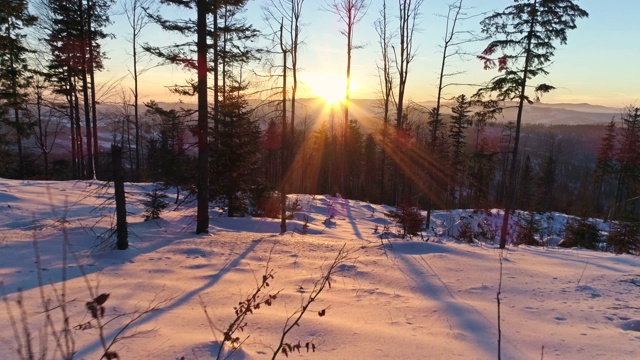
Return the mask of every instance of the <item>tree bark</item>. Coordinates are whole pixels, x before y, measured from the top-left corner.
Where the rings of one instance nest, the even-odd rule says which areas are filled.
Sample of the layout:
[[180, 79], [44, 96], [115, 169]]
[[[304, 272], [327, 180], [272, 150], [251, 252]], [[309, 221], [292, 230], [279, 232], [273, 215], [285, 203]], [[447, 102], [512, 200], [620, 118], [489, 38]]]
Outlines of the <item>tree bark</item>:
[[115, 197], [116, 203], [116, 232], [117, 236], [116, 247], [119, 250], [126, 250], [128, 247], [128, 234], [126, 214], [126, 199], [124, 187], [124, 180], [122, 164], [122, 148], [113, 144], [111, 147]]
[[207, 21], [208, 0], [197, 0], [197, 49], [198, 59], [197, 63], [198, 83], [198, 169], [197, 196], [197, 215], [196, 234], [208, 233], [209, 221], [208, 194], [209, 177], [208, 130], [207, 83], [207, 74], [208, 70], [207, 63]]

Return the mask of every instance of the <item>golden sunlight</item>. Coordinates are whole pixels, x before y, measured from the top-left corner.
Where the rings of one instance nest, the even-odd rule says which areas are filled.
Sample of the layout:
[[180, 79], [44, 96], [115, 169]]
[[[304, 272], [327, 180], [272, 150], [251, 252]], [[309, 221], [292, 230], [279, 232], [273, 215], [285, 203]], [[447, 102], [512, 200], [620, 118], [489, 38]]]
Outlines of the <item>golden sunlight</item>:
[[[344, 102], [346, 81], [344, 76], [340, 76], [336, 74], [318, 73], [313, 74], [308, 74], [305, 77], [305, 82], [310, 96], [320, 98], [325, 101], [329, 105], [336, 105], [339, 103]], [[351, 95], [356, 87], [352, 79], [351, 86]]]

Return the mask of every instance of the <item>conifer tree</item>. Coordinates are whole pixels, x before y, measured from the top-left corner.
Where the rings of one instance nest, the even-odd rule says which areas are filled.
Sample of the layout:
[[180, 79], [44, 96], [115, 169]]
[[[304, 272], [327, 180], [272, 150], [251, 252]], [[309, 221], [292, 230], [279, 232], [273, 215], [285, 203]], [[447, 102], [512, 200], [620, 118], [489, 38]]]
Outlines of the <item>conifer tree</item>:
[[452, 109], [453, 114], [449, 128], [449, 136], [451, 147], [451, 166], [453, 173], [453, 191], [458, 193], [458, 200], [460, 201], [462, 197], [462, 183], [465, 161], [464, 157], [465, 153], [466, 139], [466, 135], [465, 130], [472, 125], [471, 112], [471, 104], [465, 94], [463, 94], [455, 97], [455, 104]]
[[[218, 54], [216, 45], [218, 36], [216, 25], [212, 35], [208, 30], [207, 21], [208, 15], [213, 14], [214, 24], [217, 24], [218, 1], [213, 4], [206, 0], [161, 0], [162, 4], [172, 5], [196, 11], [196, 18], [173, 21], [167, 20], [158, 13], [148, 15], [166, 31], [172, 31], [177, 32], [187, 37], [194, 36], [196, 41], [189, 41], [185, 44], [175, 44], [166, 48], [144, 44], [143, 49], [163, 59], [170, 64], [180, 65], [189, 70], [195, 70], [197, 74], [197, 81], [188, 83], [187, 90], [180, 86], [176, 86], [172, 89], [179, 93], [197, 95], [198, 119], [196, 133], [198, 144], [198, 163], [196, 234], [208, 233], [209, 223], [208, 191], [209, 185], [209, 160], [207, 79], [209, 70], [208, 65], [209, 46], [207, 40], [211, 34], [214, 38], [214, 64], [217, 64]], [[214, 110], [217, 116], [217, 94], [218, 88], [216, 79], [214, 86]], [[217, 77], [217, 66], [213, 72]]]
[[348, 192], [348, 186], [347, 171], [351, 159], [348, 158], [351, 156], [347, 148], [347, 143], [349, 135], [348, 132], [351, 126], [349, 117], [350, 99], [352, 51], [361, 47], [354, 44], [354, 36], [355, 26], [360, 22], [367, 11], [369, 5], [366, 0], [329, 0], [327, 3], [328, 10], [337, 15], [344, 27], [340, 32], [347, 40], [346, 87], [344, 101], [344, 110], [342, 142], [343, 147], [341, 161], [341, 187], [343, 192]]
[[619, 165], [617, 187], [614, 209], [614, 214], [623, 213], [628, 217], [636, 216], [640, 210], [636, 205], [640, 192], [640, 149], [638, 145], [640, 142], [640, 108], [636, 107], [628, 107], [622, 115], [621, 119], [623, 128], [620, 138], [620, 143], [616, 157]]
[[[104, 56], [99, 42], [109, 36], [103, 29], [110, 23], [109, 10], [114, 0], [43, 0], [45, 4], [47, 40], [51, 54], [51, 58], [48, 75], [54, 84], [55, 92], [65, 95], [69, 108], [69, 115], [72, 120], [75, 133], [75, 146], [81, 175], [90, 178], [95, 178], [94, 156], [97, 152], [97, 123], [95, 71], [103, 70], [102, 60]], [[84, 159], [82, 147], [83, 139], [80, 122], [80, 106], [82, 102], [85, 123], [86, 155], [86, 173], [82, 164]]]
[[9, 0], [0, 5], [0, 122], [4, 123], [14, 130], [18, 153], [19, 167], [18, 176], [23, 179], [25, 172], [25, 165], [23, 151], [22, 139], [28, 135], [29, 124], [21, 119], [22, 112], [26, 110], [27, 92], [29, 73], [26, 56], [31, 51], [26, 47], [24, 29], [35, 24], [37, 18], [29, 13], [27, 0]]
[[613, 117], [606, 128], [599, 148], [594, 175], [594, 189], [595, 193], [594, 198], [594, 205], [597, 212], [601, 212], [601, 199], [603, 187], [607, 177], [611, 175], [615, 169], [615, 162], [614, 158], [615, 154], [616, 136], [616, 127], [615, 120]]
[[212, 169], [215, 169], [212, 178], [212, 194], [223, 195], [227, 201], [227, 215], [231, 217], [246, 214], [247, 210], [242, 195], [248, 194], [254, 188], [260, 184], [260, 177], [256, 176], [258, 172], [260, 163], [260, 130], [258, 122], [252, 118], [252, 113], [248, 108], [248, 104], [242, 92], [246, 90], [245, 86], [238, 84], [228, 86], [224, 100], [220, 102], [220, 116], [216, 142], [219, 146], [218, 150], [212, 154]]
[[534, 185], [534, 170], [531, 159], [529, 155], [527, 155], [524, 162], [520, 176], [518, 191], [517, 203], [519, 209], [527, 211], [533, 211], [534, 203], [535, 190]]
[[[482, 32], [493, 39], [478, 58], [483, 61], [485, 69], [497, 69], [501, 74], [492, 79], [487, 86], [480, 89], [475, 95], [480, 98], [488, 94], [495, 94], [499, 100], [516, 100], [518, 105], [514, 141], [508, 177], [507, 196], [500, 240], [500, 248], [505, 248], [510, 214], [513, 204], [516, 182], [516, 160], [518, 156], [521, 121], [525, 102], [531, 103], [534, 101], [527, 90], [531, 87], [530, 81], [540, 75], [548, 75], [547, 69], [556, 50], [555, 43], [566, 44], [568, 30], [576, 29], [576, 20], [589, 16], [587, 12], [577, 5], [577, 0], [514, 0], [514, 4], [507, 7], [502, 11], [495, 12], [481, 21]], [[536, 97], [555, 89], [551, 85], [542, 83], [534, 86]]]
[[189, 185], [191, 177], [189, 174], [190, 166], [193, 167], [193, 162], [187, 152], [187, 145], [185, 141], [186, 132], [185, 119], [190, 115], [191, 111], [179, 111], [174, 109], [166, 110], [159, 106], [154, 100], [144, 104], [147, 108], [147, 115], [154, 117], [157, 122], [151, 137], [147, 141], [147, 160], [148, 168], [152, 173], [150, 174], [153, 181], [161, 181], [167, 186], [175, 187], [176, 191], [176, 204], [179, 200], [180, 189]]

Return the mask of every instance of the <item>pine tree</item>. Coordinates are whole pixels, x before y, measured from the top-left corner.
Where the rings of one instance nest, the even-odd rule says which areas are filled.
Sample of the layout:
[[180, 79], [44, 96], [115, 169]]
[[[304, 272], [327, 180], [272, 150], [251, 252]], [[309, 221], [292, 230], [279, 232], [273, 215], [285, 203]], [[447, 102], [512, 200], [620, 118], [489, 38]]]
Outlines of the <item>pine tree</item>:
[[616, 127], [615, 120], [613, 117], [605, 129], [605, 133], [601, 141], [596, 162], [596, 168], [594, 174], [594, 189], [595, 193], [594, 200], [594, 207], [597, 212], [601, 212], [602, 210], [601, 200], [602, 192], [607, 177], [613, 173], [615, 164], [614, 160], [616, 140]]
[[623, 126], [621, 136], [619, 149], [616, 156], [619, 165], [618, 174], [618, 181], [616, 195], [616, 200], [614, 214], [622, 212], [628, 217], [635, 217], [640, 210], [636, 206], [638, 198], [640, 195], [640, 149], [638, 145], [640, 142], [640, 108], [636, 107], [628, 107], [621, 118]]
[[246, 215], [247, 209], [243, 196], [247, 194], [260, 184], [260, 177], [256, 176], [259, 170], [260, 160], [260, 138], [261, 134], [258, 122], [253, 119], [243, 92], [246, 88], [241, 85], [232, 85], [227, 89], [224, 101], [220, 102], [220, 112], [219, 127], [215, 141], [219, 147], [212, 157], [212, 195], [221, 195], [225, 197], [228, 205], [227, 212], [229, 217]]
[[345, 173], [346, 179], [346, 192], [355, 196], [361, 195], [362, 186], [361, 179], [362, 175], [363, 163], [364, 135], [363, 135], [357, 120], [351, 119], [348, 126], [346, 142], [344, 145], [344, 150], [350, 155], [345, 158], [346, 164]]
[[[69, 108], [68, 112], [74, 133], [74, 149], [79, 164], [78, 175], [90, 178], [95, 178], [95, 161], [94, 157], [98, 151], [97, 134], [97, 121], [95, 72], [103, 69], [103, 59], [104, 55], [101, 50], [100, 41], [110, 36], [103, 29], [110, 24], [109, 9], [115, 0], [76, 0], [72, 1], [64, 0], [46, 0], [46, 21], [47, 41], [51, 54], [48, 75], [54, 85], [55, 92], [66, 96]], [[83, 136], [80, 123], [80, 106], [82, 102], [85, 123], [86, 155], [86, 172], [84, 167]]]
[[25, 165], [22, 141], [28, 134], [30, 124], [21, 119], [22, 112], [26, 111], [27, 93], [26, 88], [28, 87], [29, 71], [26, 56], [31, 51], [26, 47], [24, 29], [35, 24], [37, 18], [29, 13], [27, 0], [9, 0], [0, 5], [0, 122], [5, 124], [14, 130], [18, 153], [19, 167], [18, 176], [23, 179], [25, 172]]
[[167, 110], [162, 108], [154, 100], [144, 104], [147, 108], [147, 114], [153, 118], [157, 118], [158, 123], [153, 134], [147, 141], [147, 159], [148, 169], [154, 173], [149, 174], [154, 182], [161, 181], [166, 186], [176, 188], [176, 197], [175, 202], [178, 203], [179, 199], [180, 189], [192, 185], [191, 181], [190, 170], [193, 166], [193, 162], [187, 151], [187, 145], [185, 141], [186, 130], [185, 121], [191, 113], [190, 111], [180, 111], [173, 109]]
[[[514, 4], [499, 12], [495, 12], [481, 21], [482, 33], [494, 38], [478, 58], [484, 62], [485, 69], [497, 68], [501, 74], [491, 80], [488, 85], [476, 93], [477, 98], [494, 92], [499, 100], [516, 100], [518, 104], [514, 142], [507, 186], [507, 198], [500, 240], [500, 248], [505, 248], [511, 207], [515, 193], [517, 165], [515, 161], [518, 157], [520, 133], [524, 103], [534, 102], [527, 92], [531, 80], [540, 75], [547, 75], [549, 66], [556, 49], [554, 43], [567, 44], [567, 30], [576, 29], [576, 19], [587, 17], [588, 13], [577, 5], [575, 0], [515, 0]], [[553, 90], [553, 86], [543, 83], [535, 86], [536, 97]], [[504, 53], [496, 54], [501, 49]]]
[[525, 159], [521, 173], [519, 182], [517, 203], [519, 209], [527, 211], [533, 211], [534, 205], [535, 187], [534, 176], [535, 178], [534, 169], [531, 160], [530, 156], [528, 154]]
[[551, 211], [553, 205], [554, 195], [554, 191], [557, 181], [558, 158], [555, 154], [555, 141], [553, 141], [550, 147], [549, 151], [542, 167], [540, 175], [537, 180], [537, 189], [538, 199], [537, 204], [538, 210], [544, 212]]
[[466, 129], [472, 125], [471, 112], [471, 104], [466, 96], [463, 94], [455, 97], [455, 104], [452, 109], [453, 114], [449, 128], [449, 136], [451, 147], [451, 167], [453, 174], [453, 180], [452, 188], [453, 192], [458, 194], [458, 205], [462, 199], [462, 191], [463, 186], [462, 182], [464, 178], [465, 164]]
[[[188, 83], [187, 90], [178, 85], [172, 89], [179, 93], [197, 95], [198, 109], [198, 121], [196, 134], [198, 141], [198, 164], [196, 232], [197, 234], [208, 233], [209, 223], [208, 189], [209, 185], [209, 170], [208, 113], [207, 86], [209, 48], [207, 40], [210, 34], [208, 30], [207, 21], [208, 15], [213, 14], [214, 24], [214, 64], [218, 62], [217, 41], [218, 37], [217, 26], [217, 12], [220, 6], [215, 6], [206, 0], [162, 0], [162, 4], [173, 5], [196, 11], [196, 19], [183, 19], [176, 21], [170, 21], [158, 14], [150, 14], [150, 17], [166, 31], [172, 31], [177, 32], [186, 37], [193, 36], [197, 39], [183, 44], [176, 44], [168, 48], [162, 48], [145, 44], [142, 48], [171, 64], [180, 65], [189, 70], [195, 70], [197, 74], [197, 81]], [[214, 73], [216, 78], [214, 84], [214, 111], [216, 115], [218, 110], [217, 97], [218, 88], [217, 79], [217, 67], [214, 67]], [[217, 1], [215, 5], [219, 5]]]

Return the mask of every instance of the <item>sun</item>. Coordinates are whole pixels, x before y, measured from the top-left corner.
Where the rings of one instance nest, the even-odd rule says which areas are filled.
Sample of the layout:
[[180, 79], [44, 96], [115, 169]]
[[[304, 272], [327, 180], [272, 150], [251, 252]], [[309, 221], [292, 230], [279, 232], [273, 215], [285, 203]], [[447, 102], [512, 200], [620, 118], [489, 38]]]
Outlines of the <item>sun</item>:
[[333, 74], [313, 74], [316, 76], [310, 76], [306, 82], [311, 96], [319, 98], [325, 101], [327, 105], [336, 105], [345, 101], [345, 79]]
[[330, 84], [319, 86], [313, 88], [313, 94], [325, 101], [329, 105], [336, 105], [344, 101], [344, 90], [336, 88]]

